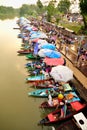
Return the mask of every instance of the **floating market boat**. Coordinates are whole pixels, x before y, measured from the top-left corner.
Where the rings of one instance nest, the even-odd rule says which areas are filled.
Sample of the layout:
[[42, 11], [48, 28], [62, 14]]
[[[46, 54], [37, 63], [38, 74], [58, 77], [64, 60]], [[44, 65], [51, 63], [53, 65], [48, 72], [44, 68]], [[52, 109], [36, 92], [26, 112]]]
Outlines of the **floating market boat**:
[[21, 50], [17, 51], [17, 53], [22, 54], [27, 54], [31, 53], [31, 50], [27, 49], [29, 50], [25, 49], [27, 50]]
[[54, 130], [81, 130], [78, 126], [73, 120], [74, 119], [70, 119], [70, 120], [65, 122], [58, 126], [59, 127]]
[[30, 96], [39, 97], [47, 98], [49, 94], [50, 92], [52, 97], [57, 97], [57, 96], [59, 92], [55, 91], [53, 90], [55, 89], [49, 88], [47, 89], [38, 89], [31, 92], [28, 92], [29, 97]]
[[81, 111], [86, 107], [87, 107], [87, 104], [85, 103], [81, 103], [78, 101], [74, 101], [76, 102], [72, 102], [68, 104], [66, 105], [68, 106], [64, 105], [61, 109], [58, 109], [50, 113], [42, 119], [39, 121], [38, 125], [47, 125], [55, 123], [60, 123], [58, 122], [66, 121], [66, 120], [71, 118], [72, 116], [73, 118], [73, 115]]
[[40, 74], [38, 75], [30, 76], [26, 78], [26, 81], [29, 82], [41, 82], [42, 80], [42, 82], [51, 80], [52, 78], [47, 75], [47, 78], [44, 74]]
[[[40, 108], [55, 108], [60, 106], [60, 104], [58, 100], [58, 96], [57, 98], [53, 98], [52, 101], [51, 105], [50, 102], [46, 101], [45, 101], [40, 104]], [[75, 92], [69, 92], [64, 94], [65, 98], [66, 100], [67, 98], [67, 103], [75, 102], [76, 101], [80, 101], [80, 99]], [[61, 103], [63, 103], [62, 100]]]
[[34, 55], [31, 53], [25, 56], [29, 59], [40, 59], [42, 58], [37, 55]]

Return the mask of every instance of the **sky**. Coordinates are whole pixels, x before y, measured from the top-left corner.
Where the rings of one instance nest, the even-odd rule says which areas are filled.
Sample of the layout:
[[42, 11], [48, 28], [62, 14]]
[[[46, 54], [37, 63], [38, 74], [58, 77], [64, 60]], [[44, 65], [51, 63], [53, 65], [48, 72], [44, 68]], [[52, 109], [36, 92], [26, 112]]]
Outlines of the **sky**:
[[[9, 6], [15, 8], [19, 8], [23, 5], [21, 4], [36, 4], [37, 0], [0, 0], [0, 6], [3, 6], [1, 5], [5, 6]], [[44, 1], [44, 3], [48, 1], [49, 0], [41, 0], [42, 4]]]

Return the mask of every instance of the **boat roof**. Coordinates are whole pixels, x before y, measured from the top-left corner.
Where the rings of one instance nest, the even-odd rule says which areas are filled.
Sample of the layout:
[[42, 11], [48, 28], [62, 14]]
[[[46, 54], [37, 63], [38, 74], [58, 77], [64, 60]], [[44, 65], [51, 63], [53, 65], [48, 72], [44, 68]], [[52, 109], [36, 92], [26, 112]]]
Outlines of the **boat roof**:
[[74, 101], [76, 102], [72, 102], [70, 103], [73, 109], [76, 109], [74, 110], [78, 111], [83, 108], [84, 108], [85, 104], [82, 104], [78, 101]]

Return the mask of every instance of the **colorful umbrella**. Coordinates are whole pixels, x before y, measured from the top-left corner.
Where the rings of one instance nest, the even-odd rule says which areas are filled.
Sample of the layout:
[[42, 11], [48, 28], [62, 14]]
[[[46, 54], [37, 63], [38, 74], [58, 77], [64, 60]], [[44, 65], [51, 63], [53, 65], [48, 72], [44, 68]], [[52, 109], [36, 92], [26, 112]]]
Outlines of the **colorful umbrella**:
[[51, 58], [45, 57], [44, 62], [48, 65], [52, 66], [63, 65], [64, 64], [64, 60], [61, 56], [61, 58]]
[[38, 53], [39, 56], [42, 57], [46, 57], [45, 52], [50, 52], [52, 50], [48, 49], [40, 49]]
[[61, 53], [57, 51], [52, 50], [48, 52], [43, 53], [47, 56], [45, 57], [54, 58], [60, 58], [61, 57]]
[[51, 71], [50, 74], [53, 78], [55, 81], [62, 82], [67, 82], [73, 79], [73, 72], [69, 67], [61, 65], [55, 67], [54, 68], [53, 66]]
[[55, 50], [56, 48], [56, 46], [52, 44], [48, 43], [46, 44], [41, 46], [42, 49], [48, 49]]

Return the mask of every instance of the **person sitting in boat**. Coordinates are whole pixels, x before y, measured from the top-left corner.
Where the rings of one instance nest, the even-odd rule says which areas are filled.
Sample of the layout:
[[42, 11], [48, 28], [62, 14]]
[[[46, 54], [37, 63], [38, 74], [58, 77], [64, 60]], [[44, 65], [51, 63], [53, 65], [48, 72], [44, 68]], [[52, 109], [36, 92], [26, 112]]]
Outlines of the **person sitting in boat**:
[[49, 94], [48, 97], [48, 104], [51, 106], [53, 106], [53, 102], [51, 94]]
[[64, 103], [62, 107], [61, 108], [61, 114], [60, 118], [65, 117], [66, 116], [67, 106], [67, 100], [64, 100]]
[[49, 73], [51, 72], [51, 69], [52, 67], [48, 65], [47, 67], [46, 65], [46, 72]]
[[49, 74], [42, 69], [41, 71], [42, 75], [43, 73], [45, 78], [49, 78]]

